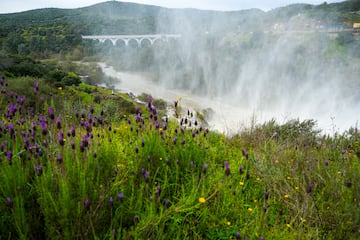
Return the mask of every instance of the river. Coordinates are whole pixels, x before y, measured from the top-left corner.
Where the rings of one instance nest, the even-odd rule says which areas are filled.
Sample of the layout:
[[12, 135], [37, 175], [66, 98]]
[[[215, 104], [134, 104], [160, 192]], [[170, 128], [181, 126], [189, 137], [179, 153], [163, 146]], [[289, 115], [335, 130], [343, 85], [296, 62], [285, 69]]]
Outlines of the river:
[[353, 125], [357, 122], [352, 122], [353, 118], [353, 109], [345, 110], [344, 109], [337, 113], [330, 113], [325, 114], [321, 113], [313, 115], [315, 113], [306, 113], [306, 111], [298, 111], [295, 113], [267, 111], [254, 109], [245, 109], [234, 104], [225, 103], [221, 98], [212, 98], [205, 96], [196, 95], [188, 91], [180, 89], [169, 89], [161, 85], [156, 84], [149, 75], [133, 72], [117, 72], [114, 68], [103, 63], [97, 63], [105, 74], [119, 80], [113, 84], [117, 91], [139, 95], [144, 92], [151, 95], [155, 98], [159, 98], [171, 103], [178, 99], [182, 99], [179, 103], [182, 108], [186, 109], [188, 108], [200, 112], [205, 109], [211, 109], [213, 114], [211, 118], [207, 119], [209, 129], [214, 130], [227, 135], [231, 135], [236, 133], [255, 124], [263, 123], [274, 118], [281, 124], [295, 118], [301, 120], [310, 119], [314, 119], [318, 122], [318, 127], [323, 133], [332, 134], [336, 132], [343, 132]]

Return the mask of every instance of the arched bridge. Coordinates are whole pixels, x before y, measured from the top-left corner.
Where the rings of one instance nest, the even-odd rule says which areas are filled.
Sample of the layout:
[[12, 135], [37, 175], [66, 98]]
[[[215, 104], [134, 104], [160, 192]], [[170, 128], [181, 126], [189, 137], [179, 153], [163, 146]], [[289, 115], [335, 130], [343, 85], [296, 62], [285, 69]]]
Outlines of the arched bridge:
[[168, 42], [170, 38], [171, 39], [176, 39], [181, 37], [181, 35], [177, 34], [155, 34], [151, 35], [92, 35], [82, 36], [83, 39], [86, 39], [97, 40], [102, 43], [103, 43], [108, 40], [111, 41], [114, 46], [116, 45], [118, 41], [123, 41], [125, 44], [125, 46], [128, 46], [130, 41], [133, 40], [136, 42], [138, 47], [141, 47], [143, 42], [147, 41], [152, 45], [157, 41], [161, 41]]

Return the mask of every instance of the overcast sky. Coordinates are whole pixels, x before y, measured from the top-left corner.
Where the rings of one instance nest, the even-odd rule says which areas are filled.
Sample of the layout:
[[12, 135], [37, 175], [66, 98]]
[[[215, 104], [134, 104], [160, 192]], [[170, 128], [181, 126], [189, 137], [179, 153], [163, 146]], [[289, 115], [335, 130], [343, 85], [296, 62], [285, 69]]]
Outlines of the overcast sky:
[[[288, 5], [294, 3], [299, 3], [320, 4], [324, 2], [324, 0], [175, 0], [128, 0], [125, 2], [133, 2], [166, 7], [173, 8], [192, 8], [216, 10], [222, 10], [226, 11], [231, 10], [237, 10], [254, 8], [258, 8], [266, 11], [275, 8]], [[106, 1], [107, 0], [0, 0], [0, 13], [8, 13], [19, 12], [34, 9], [53, 7], [58, 8], [76, 8], [83, 7]], [[341, 2], [344, 0], [328, 0], [327, 3], [337, 2]]]

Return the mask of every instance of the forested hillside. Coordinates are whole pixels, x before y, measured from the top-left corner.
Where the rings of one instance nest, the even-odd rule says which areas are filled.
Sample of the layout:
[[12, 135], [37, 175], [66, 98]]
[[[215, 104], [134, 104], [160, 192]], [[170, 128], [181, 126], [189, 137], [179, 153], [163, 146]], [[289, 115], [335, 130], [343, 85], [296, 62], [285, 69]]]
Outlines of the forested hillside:
[[[360, 20], [358, 12], [360, 9], [359, 2], [353, 0], [340, 3], [328, 4], [324, 3], [318, 6], [299, 4], [276, 9], [266, 12], [255, 9], [229, 12], [206, 11], [191, 9], [170, 9], [145, 5], [112, 1], [106, 2], [88, 7], [76, 9], [41, 9], [11, 14], [0, 14], [0, 42], [3, 52], [23, 55], [32, 54], [37, 57], [46, 58], [53, 54], [68, 53], [77, 49], [82, 54], [88, 55], [92, 52], [84, 50], [81, 35], [104, 34], [138, 34], [171, 33], [175, 30], [174, 27], [191, 20], [194, 31], [213, 32], [265, 31], [278, 22], [285, 22], [290, 18], [302, 13], [327, 25], [341, 24], [345, 22], [356, 22]], [[176, 29], [184, 32], [186, 29]]]

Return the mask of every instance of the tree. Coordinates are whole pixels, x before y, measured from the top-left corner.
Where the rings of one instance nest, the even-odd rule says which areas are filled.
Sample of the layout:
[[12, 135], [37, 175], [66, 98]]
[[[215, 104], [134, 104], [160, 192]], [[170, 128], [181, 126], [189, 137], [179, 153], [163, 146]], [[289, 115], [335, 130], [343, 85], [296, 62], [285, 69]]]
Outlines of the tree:
[[81, 79], [80, 78], [76, 73], [72, 72], [68, 72], [66, 76], [64, 77], [63, 77], [62, 81], [65, 86], [70, 86], [74, 85], [76, 86], [80, 84], [81, 83]]

